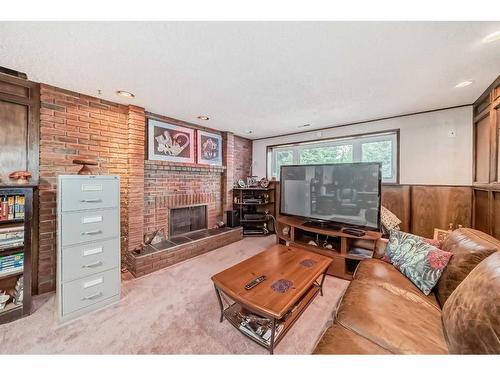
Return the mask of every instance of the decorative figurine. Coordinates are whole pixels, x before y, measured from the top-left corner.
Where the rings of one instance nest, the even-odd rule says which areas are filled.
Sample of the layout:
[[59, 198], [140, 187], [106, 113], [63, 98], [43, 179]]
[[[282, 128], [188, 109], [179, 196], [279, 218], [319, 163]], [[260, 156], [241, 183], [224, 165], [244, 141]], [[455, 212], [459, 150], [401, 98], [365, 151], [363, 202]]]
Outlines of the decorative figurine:
[[255, 176], [251, 176], [247, 177], [247, 186], [250, 187], [254, 187], [258, 186], [257, 177]]
[[29, 182], [29, 180], [32, 176], [30, 172], [26, 171], [16, 171], [9, 174], [9, 178], [16, 181], [17, 184], [28, 184]]
[[269, 232], [268, 228], [267, 227], [267, 223], [264, 223], [263, 226], [263, 230], [264, 234], [268, 234]]

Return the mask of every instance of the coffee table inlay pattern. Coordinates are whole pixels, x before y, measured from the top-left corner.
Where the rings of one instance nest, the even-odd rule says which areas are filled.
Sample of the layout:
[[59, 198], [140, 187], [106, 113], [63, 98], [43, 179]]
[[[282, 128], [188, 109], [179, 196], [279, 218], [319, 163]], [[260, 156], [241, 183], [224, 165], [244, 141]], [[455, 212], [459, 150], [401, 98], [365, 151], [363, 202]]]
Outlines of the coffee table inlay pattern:
[[[274, 348], [318, 293], [322, 293], [322, 287], [326, 272], [332, 260], [322, 255], [297, 248], [281, 245], [276, 245], [213, 276], [212, 279], [221, 310], [220, 322], [224, 317], [244, 334], [273, 353]], [[243, 308], [254, 314], [269, 319], [272, 328], [269, 343], [257, 339], [241, 330], [240, 325], [234, 318], [235, 310]], [[256, 278], [265, 275], [265, 280], [251, 289], [245, 289], [245, 285]], [[275, 330], [278, 326], [282, 329], [278, 332]]]

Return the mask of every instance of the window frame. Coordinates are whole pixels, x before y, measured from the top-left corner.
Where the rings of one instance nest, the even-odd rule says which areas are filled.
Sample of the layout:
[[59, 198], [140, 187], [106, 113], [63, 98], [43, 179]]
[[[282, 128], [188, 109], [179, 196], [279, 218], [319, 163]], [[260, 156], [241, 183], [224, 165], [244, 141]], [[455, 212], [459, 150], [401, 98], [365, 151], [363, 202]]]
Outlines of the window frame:
[[[289, 143], [270, 145], [267, 146], [266, 162], [266, 175], [268, 179], [273, 178], [272, 174], [276, 167], [276, 150], [282, 151], [292, 151], [292, 165], [300, 165], [300, 150], [309, 149], [316, 147], [335, 146], [349, 144], [353, 144], [352, 157], [352, 163], [362, 162], [362, 145], [366, 143], [373, 143], [379, 141], [392, 140], [392, 166], [393, 178], [382, 178], [382, 184], [399, 184], [400, 172], [400, 129], [387, 130], [346, 136], [333, 137], [317, 140]], [[276, 172], [276, 179], [279, 180], [280, 173]]]

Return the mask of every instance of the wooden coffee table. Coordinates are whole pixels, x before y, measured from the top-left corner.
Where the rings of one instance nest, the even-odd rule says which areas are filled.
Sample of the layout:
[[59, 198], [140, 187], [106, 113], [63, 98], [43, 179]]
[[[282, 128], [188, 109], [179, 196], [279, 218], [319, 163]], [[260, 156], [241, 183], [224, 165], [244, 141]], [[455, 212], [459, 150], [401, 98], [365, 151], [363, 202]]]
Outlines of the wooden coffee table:
[[[221, 310], [220, 323], [225, 318], [242, 333], [273, 353], [275, 347], [319, 292], [323, 295], [322, 287], [328, 267], [333, 260], [329, 257], [297, 248], [281, 245], [276, 245], [213, 276], [212, 279]], [[248, 320], [242, 325], [242, 316], [255, 322], [254, 317], [267, 328], [267, 341], [252, 332], [247, 327]], [[245, 290], [245, 284], [262, 275], [266, 276], [265, 280], [250, 290]]]

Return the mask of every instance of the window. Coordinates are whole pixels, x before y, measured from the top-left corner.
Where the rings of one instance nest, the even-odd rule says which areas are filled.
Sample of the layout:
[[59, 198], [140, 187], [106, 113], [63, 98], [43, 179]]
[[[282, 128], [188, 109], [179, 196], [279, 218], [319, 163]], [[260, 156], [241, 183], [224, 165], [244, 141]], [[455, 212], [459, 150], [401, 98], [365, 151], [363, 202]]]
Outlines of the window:
[[308, 164], [331, 163], [341, 163], [352, 162], [353, 155], [352, 150], [352, 145], [340, 145], [336, 146], [316, 147], [303, 149], [299, 151], [299, 164]]
[[333, 140], [304, 142], [299, 144], [276, 146], [270, 148], [268, 154], [268, 162], [269, 178], [275, 176], [278, 180], [280, 176], [280, 169], [282, 165], [343, 163], [354, 162], [382, 162], [382, 174], [383, 182], [397, 182], [397, 131], [390, 132], [346, 138], [340, 138]]
[[392, 156], [392, 150], [393, 146], [392, 144], [392, 140], [382, 140], [384, 141], [379, 141], [362, 143], [361, 148], [361, 154], [362, 152], [361, 160], [364, 162], [382, 162], [382, 174], [383, 178], [388, 179], [393, 179]]
[[277, 150], [275, 154], [275, 162], [276, 170], [278, 170], [279, 171], [282, 165], [289, 165], [293, 164], [293, 150]]

